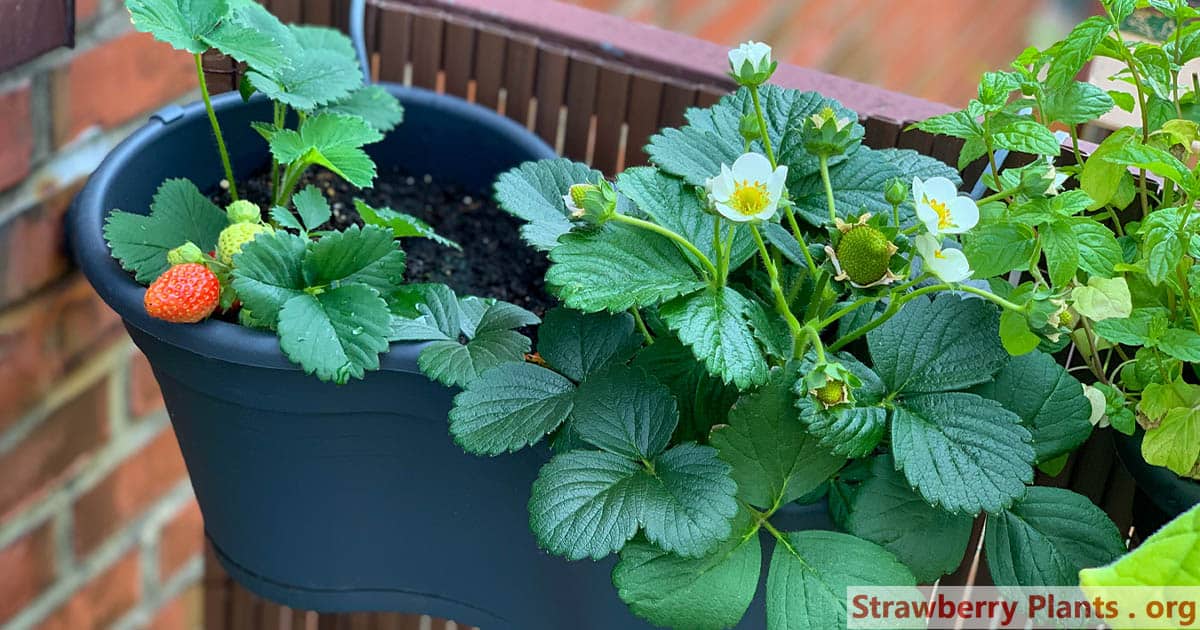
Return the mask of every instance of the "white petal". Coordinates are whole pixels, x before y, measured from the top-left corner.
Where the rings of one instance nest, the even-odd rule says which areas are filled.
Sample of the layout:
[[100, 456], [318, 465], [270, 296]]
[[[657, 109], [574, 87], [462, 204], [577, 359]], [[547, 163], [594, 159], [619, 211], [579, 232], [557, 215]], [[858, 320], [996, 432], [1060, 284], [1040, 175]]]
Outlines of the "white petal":
[[723, 202], [728, 200], [733, 192], [733, 183], [732, 174], [728, 172], [728, 168], [723, 166], [723, 173], [710, 179], [710, 196], [713, 200]]
[[978, 207], [974, 200], [964, 196], [954, 197], [948, 208], [952, 225], [941, 232], [953, 234], [960, 234], [968, 231], [977, 225], [979, 220], [979, 212]]
[[945, 282], [959, 282], [970, 277], [972, 273], [968, 262], [964, 253], [958, 249], [948, 248], [942, 248], [939, 256], [924, 258], [925, 263], [935, 275]]
[[572, 197], [569, 193], [563, 196], [564, 203], [568, 211], [573, 212], [580, 209], [575, 204]]
[[1104, 417], [1106, 411], [1107, 403], [1104, 393], [1096, 387], [1085, 384], [1083, 387], [1085, 396], [1090, 404], [1091, 410], [1089, 421], [1093, 426], [1097, 426]]
[[922, 259], [926, 259], [934, 258], [936, 253], [941, 249], [941, 239], [933, 234], [921, 234], [915, 238], [914, 244]]
[[742, 223], [749, 222], [755, 219], [755, 216], [743, 215], [735, 209], [724, 203], [720, 202], [716, 202], [715, 205], [718, 212], [723, 216], [733, 222]]
[[923, 181], [923, 194], [933, 199], [949, 204], [958, 194], [957, 187], [949, 179], [942, 177], [933, 177]]
[[739, 72], [746, 60], [747, 60], [749, 52], [745, 44], [740, 46], [729, 51], [728, 58], [731, 66], [734, 72]]
[[758, 68], [765, 62], [769, 63], [770, 57], [772, 51], [770, 46], [764, 43], [750, 41], [748, 48], [748, 57], [753, 65]]
[[762, 154], [752, 152], [741, 155], [732, 165], [732, 175], [736, 182], [746, 180], [765, 183], [769, 181], [772, 175], [772, 168], [769, 160]]
[[777, 205], [782, 195], [782, 192], [787, 179], [788, 169], [787, 165], [781, 165], [772, 173], [767, 183], [767, 188], [772, 207]]
[[915, 205], [915, 209], [917, 217], [926, 227], [931, 234], [937, 234], [939, 231], [939, 222], [940, 218], [937, 212], [926, 203], [919, 198]]
[[920, 178], [914, 177], [911, 186], [911, 190], [913, 197], [915, 203], [920, 204], [925, 195], [924, 186]]

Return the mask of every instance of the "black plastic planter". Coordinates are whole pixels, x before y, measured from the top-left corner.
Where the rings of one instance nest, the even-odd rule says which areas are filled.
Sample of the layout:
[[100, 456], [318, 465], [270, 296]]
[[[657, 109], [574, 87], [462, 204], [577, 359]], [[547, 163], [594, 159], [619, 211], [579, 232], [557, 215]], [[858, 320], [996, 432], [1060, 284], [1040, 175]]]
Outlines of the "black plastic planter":
[[[548, 454], [537, 450], [491, 459], [466, 455], [449, 438], [446, 417], [453, 392], [424, 378], [416, 367], [418, 344], [394, 344], [382, 361], [382, 370], [341, 388], [316, 381], [284, 358], [274, 336], [219, 321], [177, 326], [148, 318], [141, 303], [144, 291], [111, 257], [100, 230], [109, 210], [145, 211], [157, 186], [169, 177], [187, 177], [205, 190], [222, 177], [201, 106], [165, 110], [111, 153], [80, 194], [68, 220], [72, 247], [82, 269], [101, 296], [121, 315], [134, 341], [148, 357], [160, 385], [199, 501], [207, 534], [225, 568], [238, 582], [264, 597], [295, 608], [328, 611], [386, 610], [429, 614], [493, 630], [535, 630], [645, 628], [618, 599], [610, 583], [611, 563], [567, 562], [540, 551], [528, 529], [527, 505], [530, 485]], [[406, 106], [405, 124], [372, 149], [377, 162], [476, 188], [487, 187], [500, 172], [522, 161], [554, 156], [550, 148], [523, 128], [481, 107], [421, 90], [390, 87]], [[233, 93], [216, 99], [235, 165], [246, 173], [268, 160], [265, 144], [248, 123], [270, 117], [269, 104], [260, 100], [245, 104]], [[787, 528], [800, 529], [828, 526], [824, 502], [789, 510]], [[741, 627], [763, 629], [761, 599]]]
[[1145, 433], [1140, 427], [1131, 437], [1114, 431], [1114, 440], [1119, 457], [1138, 486], [1134, 515], [1135, 525], [1147, 536], [1175, 517], [1200, 503], [1200, 482], [1178, 476], [1167, 468], [1148, 464], [1142, 456], [1141, 447]]

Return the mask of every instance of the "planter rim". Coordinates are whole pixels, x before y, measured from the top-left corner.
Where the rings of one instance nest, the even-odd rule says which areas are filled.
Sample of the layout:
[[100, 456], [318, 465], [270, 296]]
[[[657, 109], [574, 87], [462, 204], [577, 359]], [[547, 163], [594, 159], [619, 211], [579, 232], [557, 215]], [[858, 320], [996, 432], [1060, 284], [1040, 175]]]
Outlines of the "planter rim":
[[[289, 371], [302, 371], [301, 367], [288, 360], [281, 351], [276, 335], [217, 319], [208, 319], [196, 324], [175, 324], [151, 318], [144, 310], [144, 289], [114, 258], [103, 236], [103, 226], [111, 210], [104, 202], [116, 176], [132, 158], [151, 144], [172, 133], [178, 123], [208, 118], [203, 102], [197, 101], [185, 106], [171, 105], [151, 115], [149, 121], [126, 138], [108, 154], [73, 201], [66, 220], [68, 247], [77, 264], [102, 299], [121, 316], [126, 326], [132, 326], [165, 343], [180, 347], [202, 356], [230, 363]], [[454, 97], [419, 88], [379, 82], [406, 104], [417, 104], [437, 109], [452, 117], [469, 120], [491, 128], [536, 159], [556, 157], [555, 152], [546, 143], [517, 123], [485, 107]], [[427, 342], [394, 342], [380, 358], [380, 370], [419, 373], [417, 357]], [[258, 94], [247, 104], [236, 91], [212, 97], [217, 114], [266, 99]]]
[[1146, 432], [1139, 426], [1131, 437], [1114, 430], [1114, 439], [1118, 456], [1136, 482], [1158, 508], [1172, 518], [1182, 513], [1191, 507], [1200, 503], [1200, 481], [1180, 476], [1165, 467], [1152, 465], [1145, 461], [1141, 453], [1142, 442]]

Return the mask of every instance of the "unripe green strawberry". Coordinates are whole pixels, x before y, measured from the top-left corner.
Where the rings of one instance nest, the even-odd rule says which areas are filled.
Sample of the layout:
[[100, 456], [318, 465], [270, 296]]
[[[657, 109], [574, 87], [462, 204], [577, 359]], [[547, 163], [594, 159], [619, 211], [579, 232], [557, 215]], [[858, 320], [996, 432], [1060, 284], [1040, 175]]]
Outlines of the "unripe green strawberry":
[[256, 223], [261, 221], [261, 212], [258, 206], [253, 203], [246, 200], [240, 200], [231, 203], [226, 210], [230, 224], [246, 222]]
[[861, 224], [853, 226], [843, 234], [836, 248], [837, 257], [843, 271], [853, 283], [865, 286], [880, 280], [887, 273], [892, 256], [895, 250], [893, 245], [881, 231], [869, 225]]
[[230, 225], [223, 229], [218, 238], [217, 253], [217, 260], [226, 265], [232, 265], [234, 256], [241, 251], [242, 247], [260, 234], [273, 232], [272, 228], [265, 224], [246, 222], [238, 222]]
[[220, 283], [215, 273], [203, 264], [197, 263], [185, 263], [171, 267], [157, 278], [148, 288], [144, 298], [144, 305], [148, 314], [152, 317], [175, 323], [193, 323], [201, 321], [210, 315], [218, 305], [221, 291]]
[[826, 409], [847, 402], [848, 398], [848, 390], [845, 382], [830, 379], [823, 385], [811, 391], [815, 397]]

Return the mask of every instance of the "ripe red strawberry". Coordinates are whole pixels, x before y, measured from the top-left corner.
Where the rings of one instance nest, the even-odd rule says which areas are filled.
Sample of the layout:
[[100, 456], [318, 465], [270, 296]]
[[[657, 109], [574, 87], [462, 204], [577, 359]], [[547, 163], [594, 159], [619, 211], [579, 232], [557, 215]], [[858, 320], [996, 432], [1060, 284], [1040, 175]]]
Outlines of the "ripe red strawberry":
[[144, 304], [148, 314], [155, 318], [175, 323], [193, 323], [201, 321], [210, 315], [218, 305], [221, 291], [220, 283], [216, 275], [202, 263], [185, 263], [171, 267], [152, 283], [145, 294]]

